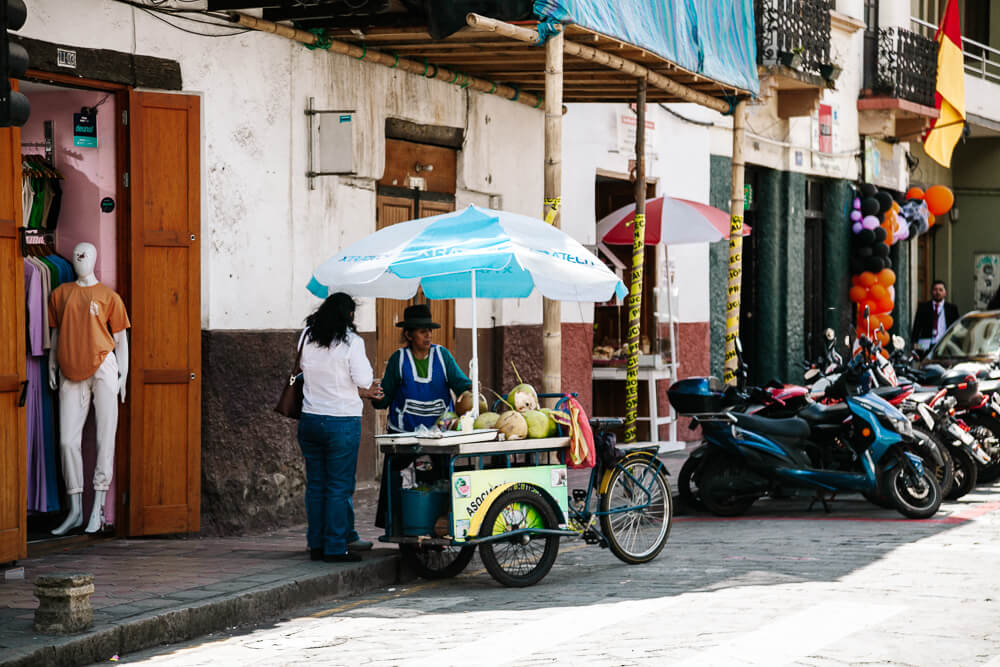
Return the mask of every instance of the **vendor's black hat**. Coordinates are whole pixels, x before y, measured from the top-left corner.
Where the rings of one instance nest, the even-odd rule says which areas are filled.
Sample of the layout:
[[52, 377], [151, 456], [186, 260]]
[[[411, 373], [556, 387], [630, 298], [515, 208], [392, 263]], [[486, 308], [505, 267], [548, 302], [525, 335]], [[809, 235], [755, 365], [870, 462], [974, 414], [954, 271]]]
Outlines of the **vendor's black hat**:
[[441, 327], [438, 323], [433, 322], [430, 307], [426, 304], [415, 304], [405, 308], [404, 313], [404, 319], [396, 324], [397, 327], [402, 327], [406, 329], [419, 329], [423, 328], [436, 329]]

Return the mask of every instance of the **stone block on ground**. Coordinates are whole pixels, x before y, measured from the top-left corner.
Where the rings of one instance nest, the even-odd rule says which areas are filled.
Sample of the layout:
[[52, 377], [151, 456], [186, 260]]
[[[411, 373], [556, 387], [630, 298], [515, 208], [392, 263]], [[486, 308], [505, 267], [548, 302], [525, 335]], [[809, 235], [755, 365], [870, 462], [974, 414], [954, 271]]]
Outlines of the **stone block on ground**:
[[70, 634], [84, 631], [93, 625], [93, 609], [89, 598], [94, 591], [93, 574], [53, 574], [39, 576], [35, 581], [35, 595], [39, 601], [39, 608], [35, 611], [34, 624], [35, 631], [48, 634]]

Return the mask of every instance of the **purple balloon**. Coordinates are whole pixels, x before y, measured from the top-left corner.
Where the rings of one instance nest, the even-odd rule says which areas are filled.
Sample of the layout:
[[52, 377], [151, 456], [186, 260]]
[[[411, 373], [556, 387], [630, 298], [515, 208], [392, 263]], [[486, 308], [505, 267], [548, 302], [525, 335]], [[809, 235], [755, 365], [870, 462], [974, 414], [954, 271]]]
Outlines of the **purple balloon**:
[[862, 219], [862, 224], [865, 229], [873, 230], [879, 227], [880, 223], [878, 218], [874, 216], [867, 216]]
[[850, 215], [850, 219], [855, 222], [858, 222], [862, 220], [862, 213], [858, 210], [853, 210]]
[[852, 231], [855, 235], [856, 234], [860, 233], [864, 228], [861, 222], [854, 222], [852, 226]]
[[860, 198], [855, 198], [853, 201], [853, 207], [856, 211], [861, 209], [861, 202]]

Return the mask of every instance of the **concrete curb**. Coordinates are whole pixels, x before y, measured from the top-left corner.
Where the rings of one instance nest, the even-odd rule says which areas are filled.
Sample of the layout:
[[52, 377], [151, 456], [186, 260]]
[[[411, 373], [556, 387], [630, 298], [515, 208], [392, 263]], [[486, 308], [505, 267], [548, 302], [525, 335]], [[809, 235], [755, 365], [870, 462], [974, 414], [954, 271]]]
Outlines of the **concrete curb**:
[[181, 601], [175, 606], [132, 617], [116, 623], [97, 625], [86, 633], [66, 636], [35, 635], [33, 645], [6, 651], [0, 658], [0, 667], [36, 667], [40, 665], [87, 665], [97, 662], [105, 662], [113, 655], [125, 655], [158, 645], [184, 641], [229, 628], [272, 621], [288, 610], [314, 603], [326, 598], [357, 595], [411, 578], [403, 572], [397, 552], [380, 550], [360, 563], [264, 584], [233, 594], [220, 593], [218, 597], [187, 603]]

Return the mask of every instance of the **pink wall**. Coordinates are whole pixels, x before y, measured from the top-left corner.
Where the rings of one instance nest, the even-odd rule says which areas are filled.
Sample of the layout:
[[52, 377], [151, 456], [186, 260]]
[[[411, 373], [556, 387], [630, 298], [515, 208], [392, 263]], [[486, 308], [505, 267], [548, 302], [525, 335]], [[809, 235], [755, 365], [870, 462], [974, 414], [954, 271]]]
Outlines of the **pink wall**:
[[[106, 196], [116, 199], [116, 160], [115, 131], [117, 116], [114, 96], [109, 97], [98, 109], [98, 148], [77, 147], [73, 145], [73, 114], [80, 112], [81, 107], [94, 107], [105, 97], [107, 93], [66, 88], [47, 92], [25, 92], [31, 104], [30, 119], [21, 132], [22, 143], [44, 142], [44, 121], [52, 120], [54, 132], [55, 166], [63, 176], [61, 205], [55, 239], [57, 252], [69, 260], [73, 247], [81, 242], [90, 242], [97, 248], [98, 257], [94, 272], [99, 281], [117, 290], [116, 213], [102, 213], [99, 202]], [[96, 453], [96, 433], [92, 411], [84, 428], [82, 443], [84, 466], [84, 525], [88, 520], [93, 500], [92, 480]], [[115, 522], [116, 483], [113, 479], [104, 516], [108, 524]], [[24, 153], [44, 153], [44, 147], [23, 148]]]
[[[98, 109], [98, 148], [77, 147], [73, 145], [73, 115], [83, 107], [93, 107], [106, 97], [107, 93], [66, 88], [58, 91], [26, 93], [31, 105], [30, 119], [22, 129], [22, 143], [44, 142], [44, 120], [54, 121], [55, 151], [55, 165], [64, 177], [62, 203], [56, 235], [56, 249], [62, 255], [68, 259], [75, 244], [86, 241], [97, 246], [98, 259], [95, 271], [98, 280], [116, 290], [117, 280], [116, 243], [116, 213], [102, 213], [99, 202], [106, 196], [117, 200], [115, 132], [117, 113], [114, 96], [109, 97]], [[44, 148], [26, 148], [23, 152], [44, 153]]]

